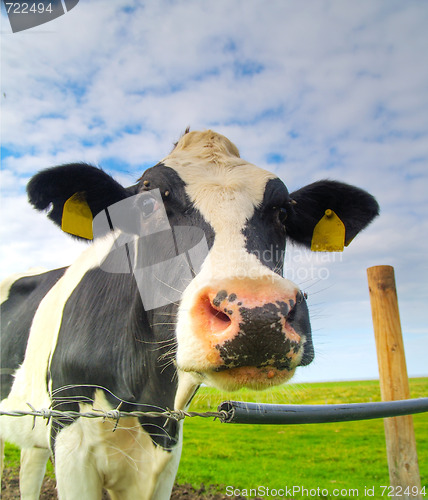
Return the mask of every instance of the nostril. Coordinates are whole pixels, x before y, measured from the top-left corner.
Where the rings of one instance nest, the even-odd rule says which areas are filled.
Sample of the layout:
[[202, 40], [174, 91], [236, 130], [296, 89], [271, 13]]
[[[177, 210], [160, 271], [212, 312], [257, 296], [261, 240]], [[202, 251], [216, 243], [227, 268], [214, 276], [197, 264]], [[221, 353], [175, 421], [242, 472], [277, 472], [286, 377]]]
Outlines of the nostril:
[[230, 323], [231, 321], [230, 317], [226, 314], [216, 309], [210, 304], [209, 307], [209, 311], [212, 315], [216, 317], [217, 320], [227, 323]]
[[216, 295], [208, 292], [201, 295], [196, 309], [194, 310], [195, 316], [199, 318], [204, 330], [216, 335], [222, 335], [229, 329], [230, 325], [234, 322], [232, 318], [233, 311], [228, 309], [224, 309], [224, 303], [217, 304], [215, 299]]

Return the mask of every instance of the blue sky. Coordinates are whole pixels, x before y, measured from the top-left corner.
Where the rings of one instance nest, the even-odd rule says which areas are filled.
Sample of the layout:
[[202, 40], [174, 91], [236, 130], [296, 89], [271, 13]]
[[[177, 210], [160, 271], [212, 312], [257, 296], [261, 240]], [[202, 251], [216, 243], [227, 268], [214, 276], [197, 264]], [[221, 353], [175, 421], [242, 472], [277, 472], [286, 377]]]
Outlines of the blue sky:
[[308, 292], [317, 357], [311, 366], [301, 369], [295, 378], [296, 382], [378, 377], [365, 268], [384, 263], [395, 267], [409, 375], [427, 375], [428, 330], [426, 316], [428, 269], [426, 256], [428, 240], [428, 66], [425, 59], [428, 52], [428, 3], [390, 0], [369, 1], [309, 0], [302, 2], [279, 0], [158, 1], [154, 2], [82, 0], [72, 11], [45, 25], [13, 34], [2, 11], [2, 76], [1, 277], [33, 266], [56, 267], [69, 264], [82, 249], [26, 203], [25, 184], [32, 175], [42, 168], [68, 162], [85, 161], [99, 165], [129, 186], [147, 168], [166, 155], [188, 124], [193, 130], [211, 128], [230, 137], [246, 160], [279, 174], [291, 191], [323, 177], [355, 184], [372, 192], [381, 204], [382, 215], [341, 254], [312, 254], [290, 247], [287, 254], [287, 275]]

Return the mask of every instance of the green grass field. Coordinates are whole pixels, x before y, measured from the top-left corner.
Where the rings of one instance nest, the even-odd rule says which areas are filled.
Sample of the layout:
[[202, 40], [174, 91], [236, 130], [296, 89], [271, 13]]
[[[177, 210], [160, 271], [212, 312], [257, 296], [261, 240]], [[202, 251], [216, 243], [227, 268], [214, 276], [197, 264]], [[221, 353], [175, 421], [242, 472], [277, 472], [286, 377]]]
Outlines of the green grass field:
[[[291, 498], [387, 498], [387, 490], [382, 497], [382, 487], [389, 484], [383, 424], [383, 420], [321, 424], [295, 425], [286, 426], [225, 424], [210, 419], [188, 418], [184, 425], [184, 448], [177, 479], [177, 483], [189, 483], [196, 487], [203, 483], [207, 485], [219, 485], [219, 491], [224, 493], [261, 488], [267, 498], [266, 488], [275, 489], [296, 488]], [[190, 410], [197, 411], [215, 410], [220, 402], [229, 399], [270, 403], [305, 404], [345, 403], [381, 401], [378, 381], [343, 382], [291, 385], [263, 392], [244, 390], [233, 393], [222, 393], [210, 388], [201, 388], [191, 405]], [[413, 416], [417, 445], [421, 480], [428, 496], [428, 413]], [[428, 377], [410, 380], [411, 398], [426, 397], [428, 393]], [[18, 454], [14, 447], [7, 446], [6, 466], [16, 466]], [[374, 496], [365, 495], [365, 488], [369, 488], [368, 493], [374, 492]], [[320, 487], [320, 496], [311, 494]]]
[[[357, 489], [363, 499], [365, 487], [375, 487], [376, 498], [381, 498], [380, 486], [389, 484], [383, 421], [377, 420], [324, 424], [292, 425], [288, 426], [224, 424], [195, 418], [186, 420], [184, 428], [185, 444], [177, 480], [181, 483], [188, 482], [197, 487], [200, 483], [222, 485], [221, 491], [227, 492], [226, 485], [240, 490], [260, 487], [275, 489], [298, 486], [310, 489]], [[191, 410], [197, 411], [214, 410], [221, 401], [229, 399], [270, 403], [299, 404], [324, 404], [380, 401], [379, 383], [375, 381], [348, 382], [290, 385], [264, 392], [259, 392], [244, 390], [237, 393], [222, 393], [210, 388], [202, 388], [192, 403]], [[426, 486], [428, 499], [428, 413], [413, 416], [422, 484]], [[411, 379], [411, 398], [424, 397], [428, 395], [428, 378]], [[350, 498], [349, 494], [334, 498]]]

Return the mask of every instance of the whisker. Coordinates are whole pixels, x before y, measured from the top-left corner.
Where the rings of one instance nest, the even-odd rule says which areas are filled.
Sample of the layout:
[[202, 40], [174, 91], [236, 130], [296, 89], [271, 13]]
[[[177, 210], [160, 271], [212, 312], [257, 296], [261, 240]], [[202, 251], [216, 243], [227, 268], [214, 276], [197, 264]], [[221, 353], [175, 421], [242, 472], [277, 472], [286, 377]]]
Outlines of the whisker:
[[161, 373], [162, 373], [168, 368], [174, 365], [175, 365], [175, 359], [168, 361], [163, 367], [162, 366]]
[[[163, 285], [176, 292], [180, 294], [181, 295], [183, 291], [184, 290], [181, 290], [172, 286], [172, 285], [162, 280], [158, 277], [155, 277], [156, 280]], [[168, 297], [163, 297], [166, 298]]]
[[165, 344], [177, 341], [174, 339], [170, 339], [151, 341], [147, 341], [139, 339], [138, 340], [137, 338], [138, 342], [150, 345], [151, 344]]
[[72, 384], [63, 386], [52, 391], [52, 395], [55, 403], [60, 402], [58, 403], [64, 402], [64, 404], [69, 404], [73, 403], [80, 404], [87, 404], [92, 406], [94, 402], [93, 398], [88, 396], [83, 395], [57, 396], [59, 394], [68, 390], [81, 388], [92, 389], [98, 389], [108, 393], [119, 402], [136, 407], [142, 407], [147, 409], [147, 411], [165, 411], [165, 408], [148, 403], [128, 401], [119, 397], [106, 387], [98, 385], [86, 384]]
[[[175, 340], [170, 343], [171, 344], [162, 345], [158, 347], [154, 347], [150, 349], [150, 352], [154, 352], [159, 351], [170, 348], [172, 348], [176, 347], [176, 342]], [[163, 354], [164, 355], [167, 353]]]

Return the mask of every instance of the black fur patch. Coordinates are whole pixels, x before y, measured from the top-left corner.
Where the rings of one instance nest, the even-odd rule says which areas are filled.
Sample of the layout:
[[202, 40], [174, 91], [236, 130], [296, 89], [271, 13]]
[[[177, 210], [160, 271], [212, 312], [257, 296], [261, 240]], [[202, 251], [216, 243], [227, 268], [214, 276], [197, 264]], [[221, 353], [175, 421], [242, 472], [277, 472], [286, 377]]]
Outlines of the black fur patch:
[[[134, 278], [131, 274], [109, 274], [97, 268], [88, 272], [73, 292], [65, 307], [57, 344], [52, 360], [50, 369], [54, 394], [54, 408], [62, 410], [78, 410], [78, 402], [93, 402], [95, 390], [101, 388], [112, 407], [117, 407], [122, 401], [121, 411], [155, 411], [173, 407], [176, 389], [175, 366], [167, 351], [174, 348], [174, 326], [170, 324], [173, 305], [148, 312], [144, 310]], [[178, 429], [175, 422], [157, 418], [140, 418], [141, 425], [149, 432], [154, 443], [170, 450], [177, 443]], [[53, 429], [54, 435], [69, 421], [58, 421]], [[152, 325], [166, 323], [164, 327], [158, 328]], [[165, 344], [169, 338], [173, 342]]]
[[[287, 355], [291, 352], [296, 353], [299, 349], [299, 344], [287, 338], [283, 330], [282, 322], [284, 318], [284, 312], [292, 309], [286, 303], [276, 302], [253, 308], [240, 307], [239, 311], [243, 320], [239, 325], [239, 332], [234, 338], [216, 346], [224, 363], [220, 370], [244, 366], [254, 366], [258, 367], [271, 366], [280, 370], [291, 369], [291, 360]], [[301, 332], [310, 337], [310, 330], [309, 321], [306, 325], [291, 325], [296, 329], [297, 333]], [[304, 333], [299, 327], [306, 327]]]
[[248, 252], [257, 256], [261, 263], [278, 274], [282, 275], [285, 252], [285, 228], [278, 217], [280, 207], [286, 207], [290, 200], [287, 189], [284, 184], [280, 179], [272, 179], [267, 182], [263, 200], [260, 206], [255, 209], [254, 214], [243, 229], [243, 233], [246, 239], [246, 248]]
[[153, 189], [158, 189], [160, 190], [169, 221], [171, 226], [194, 226], [203, 230], [210, 249], [213, 243], [215, 235], [213, 229], [193, 205], [187, 195], [185, 189], [185, 184], [176, 171], [160, 162], [159, 164], [145, 171], [136, 187], [138, 192], [142, 192]]
[[1, 344], [0, 348], [1, 358], [1, 399], [5, 398], [9, 393], [14, 379], [13, 374], [23, 361], [29, 334], [34, 315], [41, 301], [47, 293], [63, 275], [67, 268], [62, 268], [37, 275], [20, 278], [11, 287], [8, 298], [1, 306], [1, 318], [2, 322], [1, 333]]

